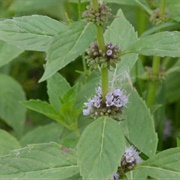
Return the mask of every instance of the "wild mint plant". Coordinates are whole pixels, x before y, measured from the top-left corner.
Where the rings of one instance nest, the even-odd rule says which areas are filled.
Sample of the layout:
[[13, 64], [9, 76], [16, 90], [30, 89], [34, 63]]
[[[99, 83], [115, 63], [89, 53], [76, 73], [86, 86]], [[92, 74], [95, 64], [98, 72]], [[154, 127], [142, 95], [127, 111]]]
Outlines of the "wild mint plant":
[[[0, 155], [0, 179], [31, 179], [35, 178], [62, 179], [101, 179], [105, 180], [124, 179], [180, 179], [180, 149], [178, 112], [179, 108], [179, 73], [180, 42], [179, 23], [179, 0], [165, 0], [153, 1], [139, 0], [115, 1], [81, 0], [61, 1], [57, 0], [49, 1], [40, 0], [31, 2], [20, 0], [6, 1], [0, 2], [0, 10], [2, 10], [0, 25], [0, 64], [1, 68], [0, 81], [0, 128]], [[27, 101], [25, 95], [25, 90], [34, 82], [34, 77], [24, 84], [20, 81], [25, 77], [29, 78], [32, 74], [36, 76], [36, 71], [30, 71], [23, 73], [27, 66], [27, 60], [29, 65], [43, 69], [43, 74], [38, 83], [45, 83], [46, 87], [40, 90], [38, 99], [34, 97], [36, 93], [31, 94], [26, 91]], [[129, 16], [128, 12], [134, 12], [138, 20], [130, 19], [126, 20]], [[34, 11], [39, 13], [43, 11], [49, 15], [28, 15]], [[36, 63], [41, 58], [46, 65]], [[72, 81], [70, 75], [77, 78]], [[13, 14], [14, 18], [6, 18]], [[170, 146], [170, 142], [174, 141], [178, 140]], [[74, 71], [80, 73], [77, 77]], [[124, 10], [125, 6], [130, 11]], [[167, 123], [167, 119], [173, 123]], [[40, 95], [45, 93], [45, 97]]]

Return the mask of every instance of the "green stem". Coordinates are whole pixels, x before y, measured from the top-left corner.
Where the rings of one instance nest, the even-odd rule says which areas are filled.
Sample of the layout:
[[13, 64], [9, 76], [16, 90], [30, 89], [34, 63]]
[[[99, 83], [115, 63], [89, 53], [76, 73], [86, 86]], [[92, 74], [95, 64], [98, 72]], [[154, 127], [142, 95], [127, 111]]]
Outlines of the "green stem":
[[81, 0], [78, 0], [78, 13], [79, 19], [82, 19], [81, 6]]
[[104, 100], [108, 92], [108, 69], [106, 68], [101, 68], [101, 76], [102, 90], [102, 96]]
[[[155, 100], [156, 93], [158, 86], [159, 82], [158, 84], [158, 81], [155, 80], [155, 81], [150, 82], [148, 91], [147, 100], [147, 105], [150, 107], [154, 104]], [[153, 60], [153, 64], [152, 69], [153, 75], [157, 76], [159, 72], [160, 62], [160, 57], [156, 56], [154, 56]]]
[[103, 34], [103, 30], [102, 26], [96, 25], [97, 29], [97, 38], [98, 44], [100, 48], [104, 53], [105, 50], [105, 44]]
[[165, 10], [166, 0], [161, 0], [160, 3], [160, 16], [163, 17], [165, 12]]
[[98, 5], [98, 1], [96, 0], [92, 0], [93, 5], [95, 10], [98, 11], [99, 10]]
[[[108, 92], [108, 68], [104, 67], [102, 68], [101, 69], [101, 78], [102, 94], [104, 100]], [[105, 44], [103, 33], [103, 29], [102, 26], [96, 25], [97, 29], [97, 41], [100, 49], [101, 49], [104, 53], [106, 49]], [[93, 5], [95, 10], [97, 11], [99, 10], [98, 7], [98, 0], [92, 0]]]

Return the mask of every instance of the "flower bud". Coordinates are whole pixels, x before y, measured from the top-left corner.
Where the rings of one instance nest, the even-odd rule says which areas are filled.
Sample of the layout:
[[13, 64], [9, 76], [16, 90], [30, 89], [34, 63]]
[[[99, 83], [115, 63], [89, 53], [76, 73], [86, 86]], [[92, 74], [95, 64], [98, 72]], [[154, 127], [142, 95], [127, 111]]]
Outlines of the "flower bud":
[[[113, 46], [111, 42], [108, 43], [105, 48], [105, 52], [101, 52], [103, 51], [99, 48], [99, 46], [97, 42], [94, 42], [87, 51], [87, 55], [86, 58], [88, 63], [91, 68], [97, 68], [98, 66], [103, 67], [111, 68], [110, 67], [110, 66], [115, 67], [117, 62], [119, 62], [120, 58], [119, 57], [120, 50], [118, 46]], [[93, 61], [96, 60], [95, 62]]]
[[82, 17], [88, 21], [89, 22], [91, 22], [96, 23], [96, 24], [101, 26], [105, 24], [108, 20], [108, 18], [112, 16], [111, 11], [111, 10], [104, 1], [103, 3], [98, 3], [98, 11], [94, 9], [94, 7], [92, 3], [86, 7], [87, 10], [83, 12]]

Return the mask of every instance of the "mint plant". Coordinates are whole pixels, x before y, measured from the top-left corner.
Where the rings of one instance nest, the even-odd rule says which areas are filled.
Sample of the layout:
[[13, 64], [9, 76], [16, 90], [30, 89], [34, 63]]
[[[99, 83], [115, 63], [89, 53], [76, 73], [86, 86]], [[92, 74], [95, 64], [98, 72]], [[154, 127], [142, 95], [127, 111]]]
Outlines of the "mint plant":
[[[57, 0], [45, 1], [40, 0], [31, 2], [30, 0], [24, 1], [18, 0], [12, 1], [0, 1], [1, 18], [0, 25], [0, 85], [1, 89], [0, 94], [0, 155], [0, 179], [25, 179], [30, 178], [65, 179], [99, 179], [106, 180], [129, 179], [180, 179], [180, 148], [178, 112], [179, 108], [179, 74], [180, 58], [179, 5], [179, 0], [157, 0], [152, 1], [144, 0], [116, 0], [112, 1], [82, 0], [61, 1]], [[30, 67], [43, 56], [44, 63], [37, 66], [44, 67], [42, 76], [38, 79], [40, 84], [46, 83], [46, 88], [40, 89], [38, 100], [27, 92], [24, 84], [18, 82], [25, 74], [17, 72], [23, 61], [30, 61]], [[134, 10], [137, 20], [126, 18], [127, 13], [124, 8]], [[74, 75], [75, 67], [81, 67], [76, 71], [80, 75], [74, 81], [68, 82], [69, 73]], [[33, 11], [41, 12], [43, 9], [46, 15], [32, 15]], [[64, 69], [68, 75], [61, 75]], [[13, 14], [14, 18], [6, 18]], [[40, 96], [45, 92], [45, 98]], [[71, 72], [70, 65], [74, 69]]]

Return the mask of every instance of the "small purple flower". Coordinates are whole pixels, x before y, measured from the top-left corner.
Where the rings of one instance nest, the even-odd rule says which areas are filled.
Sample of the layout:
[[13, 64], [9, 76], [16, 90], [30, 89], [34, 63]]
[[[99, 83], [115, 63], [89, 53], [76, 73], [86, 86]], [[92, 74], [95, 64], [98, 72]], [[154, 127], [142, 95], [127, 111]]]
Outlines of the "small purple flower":
[[119, 174], [115, 172], [111, 178], [110, 180], [117, 180], [121, 177], [120, 176]]
[[111, 117], [115, 119], [120, 119], [120, 117], [123, 111], [123, 109], [128, 102], [128, 98], [126, 94], [122, 91], [120, 89], [116, 89], [113, 91], [108, 93], [106, 96], [105, 100], [103, 99], [102, 94], [102, 90], [99, 86], [96, 91], [96, 95], [94, 96], [85, 103], [84, 104], [86, 108], [86, 109], [83, 110], [83, 113], [85, 116], [90, 115], [95, 118], [99, 117], [100, 116], [107, 116]]
[[122, 158], [121, 163], [121, 168], [125, 171], [131, 169], [137, 164], [141, 163], [142, 161], [142, 160], [139, 155], [139, 151], [138, 153], [135, 148], [133, 147], [135, 146], [131, 146], [131, 147], [125, 149], [125, 152]]

